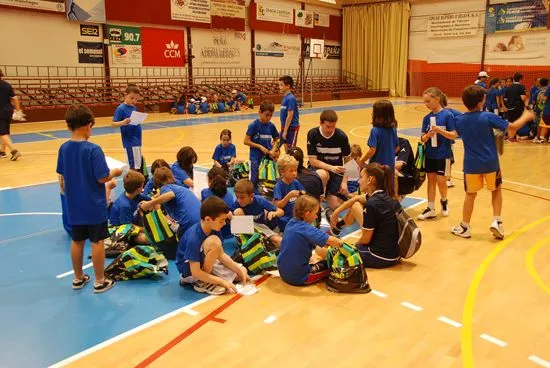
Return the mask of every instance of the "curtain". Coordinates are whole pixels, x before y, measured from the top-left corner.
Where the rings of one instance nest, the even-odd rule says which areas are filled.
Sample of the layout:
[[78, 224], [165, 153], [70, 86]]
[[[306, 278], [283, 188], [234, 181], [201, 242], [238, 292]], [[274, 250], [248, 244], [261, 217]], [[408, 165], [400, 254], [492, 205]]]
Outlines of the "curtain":
[[408, 0], [388, 3], [351, 6], [343, 9], [342, 67], [344, 75], [356, 76], [365, 81], [367, 88], [374, 90], [390, 90], [390, 96], [401, 97], [406, 95], [406, 77], [407, 69], [410, 7]]

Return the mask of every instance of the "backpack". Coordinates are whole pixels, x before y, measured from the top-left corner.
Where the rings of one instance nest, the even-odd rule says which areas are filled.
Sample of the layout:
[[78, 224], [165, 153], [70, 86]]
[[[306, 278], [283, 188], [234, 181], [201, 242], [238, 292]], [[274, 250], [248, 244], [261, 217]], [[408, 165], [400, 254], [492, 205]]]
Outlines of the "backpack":
[[271, 158], [267, 156], [264, 156], [261, 161], [259, 166], [258, 177], [258, 191], [260, 195], [265, 197], [270, 200], [273, 198], [275, 185], [280, 175], [277, 163]]
[[417, 189], [416, 186], [415, 176], [417, 171], [415, 164], [414, 154], [411, 146], [408, 140], [404, 138], [399, 137], [399, 143], [400, 151], [397, 155], [397, 160], [405, 162], [398, 178], [398, 195], [405, 195], [409, 194], [413, 192]]
[[546, 92], [547, 87], [542, 87], [539, 93], [535, 102], [535, 106], [534, 107], [537, 114], [538, 115], [537, 117], [540, 121], [541, 116], [540, 116], [544, 108], [545, 104], [543, 101], [543, 98]]
[[426, 178], [425, 159], [425, 149], [424, 145], [420, 142], [418, 142], [416, 154], [414, 160], [414, 166], [413, 175], [415, 188], [416, 190], [420, 188], [424, 182]]
[[105, 254], [105, 258], [115, 258], [125, 251], [129, 249], [134, 245], [131, 239], [139, 234], [139, 228], [131, 224], [125, 224], [118, 226], [110, 226], [109, 231], [110, 237], [104, 240]]
[[327, 289], [330, 291], [340, 293], [367, 293], [371, 291], [363, 263], [358, 250], [353, 244], [345, 243], [340, 247], [329, 247], [327, 255], [327, 261], [330, 273], [326, 281]]
[[168, 259], [175, 261], [178, 244], [177, 236], [171, 228], [165, 215], [161, 210], [153, 210], [147, 213], [141, 215], [141, 221], [144, 232], [150, 244], [154, 246]]
[[105, 276], [115, 280], [122, 281], [149, 277], [163, 273], [168, 274], [168, 262], [162, 254], [157, 253], [154, 247], [150, 246], [141, 246], [141, 245], [130, 249], [121, 254], [109, 265], [105, 268]]
[[259, 274], [265, 271], [277, 270], [277, 260], [274, 245], [270, 242], [268, 238], [255, 229], [254, 234], [243, 234], [235, 235], [237, 242], [237, 250], [232, 258], [236, 262], [243, 264], [250, 274]]
[[228, 187], [233, 187], [239, 179], [248, 179], [250, 170], [249, 162], [245, 160], [245, 162], [233, 165], [233, 166], [229, 172], [228, 179], [227, 183]]
[[399, 235], [398, 240], [399, 251], [400, 257], [407, 259], [412, 257], [420, 248], [422, 239], [420, 230], [413, 219], [401, 208], [396, 214], [398, 234]]
[[254, 102], [253, 98], [249, 98], [247, 101], [247, 106], [248, 104], [249, 109], [254, 109]]

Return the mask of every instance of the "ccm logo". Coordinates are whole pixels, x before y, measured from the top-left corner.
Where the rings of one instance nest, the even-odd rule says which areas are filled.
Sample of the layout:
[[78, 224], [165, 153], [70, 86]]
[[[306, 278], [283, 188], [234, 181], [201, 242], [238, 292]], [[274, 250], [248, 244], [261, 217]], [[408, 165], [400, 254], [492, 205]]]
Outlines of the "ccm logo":
[[179, 44], [175, 43], [172, 39], [169, 44], [166, 44], [166, 49], [164, 53], [165, 58], [172, 58], [176, 59], [177, 58], [181, 58], [181, 50], [179, 50]]
[[98, 37], [99, 35], [99, 27], [97, 26], [82, 26], [81, 24], [80, 31], [82, 36], [91, 36]]

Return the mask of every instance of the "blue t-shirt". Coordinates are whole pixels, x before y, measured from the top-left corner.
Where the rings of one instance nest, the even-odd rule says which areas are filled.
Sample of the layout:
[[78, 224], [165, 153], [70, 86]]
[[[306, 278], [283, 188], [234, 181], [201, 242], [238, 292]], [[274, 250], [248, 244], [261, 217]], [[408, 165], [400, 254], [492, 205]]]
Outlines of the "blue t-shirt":
[[[236, 199], [233, 193], [227, 191], [224, 197], [219, 197], [227, 204], [230, 209], [234, 206]], [[208, 198], [215, 195], [210, 188], [206, 188], [201, 191], [201, 202], [203, 202]], [[221, 233], [224, 239], [230, 238], [232, 235], [229, 223], [221, 228]]]
[[[248, 125], [248, 129], [247, 127], [246, 135], [250, 136], [252, 142], [263, 146], [269, 150], [273, 149], [272, 148], [272, 143], [273, 139], [276, 139], [280, 136], [275, 126], [272, 122], [264, 123], [257, 119]], [[264, 154], [258, 149], [254, 147], [251, 147], [249, 156], [250, 160], [260, 161]]]
[[176, 266], [183, 278], [187, 277], [192, 275], [188, 261], [199, 262], [202, 268], [205, 256], [202, 245], [209, 235], [219, 235], [214, 231], [207, 235], [203, 230], [200, 221], [190, 227], [182, 236], [179, 242], [176, 254]]
[[175, 107], [177, 111], [177, 114], [184, 114], [186, 106], [188, 106], [184, 103], [182, 104], [175, 104], [174, 108]]
[[[128, 124], [130, 125], [121, 126], [120, 128], [123, 146], [125, 148], [134, 147], [138, 147], [142, 145], [142, 129], [140, 124], [136, 125]], [[137, 107], [129, 105], [122, 103], [116, 109], [114, 113], [113, 120], [115, 122], [119, 122], [125, 119], [130, 117], [133, 111], [137, 111]]]
[[498, 129], [503, 131], [507, 130], [509, 123], [497, 115], [492, 113], [475, 111], [477, 112], [468, 112], [457, 118], [456, 123], [456, 127], [457, 133], [462, 137], [465, 152], [464, 155], [464, 173], [469, 174], [479, 174], [495, 172], [499, 170], [499, 162], [493, 129]]
[[188, 174], [184, 169], [182, 169], [179, 165], [177, 161], [172, 164], [170, 168], [173, 174], [176, 181], [180, 181], [185, 187], [189, 187], [185, 184], [185, 180], [186, 180], [190, 178], [189, 172]]
[[238, 92], [235, 96], [235, 100], [242, 104], [243, 103], [245, 103], [246, 99], [246, 95], [241, 92]]
[[192, 191], [184, 187], [174, 184], [166, 184], [160, 188], [160, 195], [171, 191], [175, 194], [175, 198], [163, 204], [164, 207], [170, 216], [179, 223], [179, 228], [178, 232], [181, 234], [194, 224], [200, 222], [200, 210], [201, 204], [199, 200]]
[[[426, 143], [426, 158], [431, 159], [446, 159], [450, 158], [452, 154], [451, 149], [452, 140], [445, 138], [440, 134], [436, 134], [437, 140], [437, 147], [433, 147], [430, 138]], [[438, 114], [430, 113], [424, 117], [422, 125], [422, 133], [427, 133], [430, 129], [430, 118], [435, 116], [436, 120], [436, 125], [442, 127], [449, 132], [456, 130], [454, 116], [448, 109], [442, 109]]]
[[289, 93], [285, 95], [284, 94], [281, 104], [280, 116], [281, 126], [283, 129], [285, 126], [289, 111], [295, 111], [289, 128], [295, 128], [299, 127], [299, 111], [297, 102], [295, 96], [291, 93]]
[[540, 91], [539, 87], [535, 86], [533, 86], [530, 91], [529, 104], [533, 105], [536, 103], [537, 99], [537, 97]]
[[228, 164], [231, 160], [232, 158], [236, 157], [236, 146], [230, 143], [228, 147], [223, 147], [222, 144], [218, 144], [215, 149], [212, 159], [216, 161], [222, 165]]
[[[144, 195], [148, 196], [149, 195], [153, 192], [154, 186], [154, 178], [152, 177], [150, 177], [148, 181], [146, 183], [144, 187], [144, 192], [143, 190]], [[177, 179], [175, 179], [175, 184], [179, 185], [183, 185], [181, 181]]]
[[286, 282], [293, 285], [304, 285], [310, 272], [309, 260], [316, 246], [324, 246], [328, 240], [329, 236], [327, 233], [303, 221], [293, 217], [288, 223], [284, 232], [279, 255], [277, 259], [278, 270], [282, 279]]
[[209, 106], [208, 102], [201, 102], [199, 107], [201, 112], [204, 113], [208, 113], [209, 111]]
[[[305, 191], [304, 187], [296, 178], [290, 183], [292, 184], [287, 184], [280, 179], [276, 183], [274, 189], [273, 199], [278, 201], [283, 199], [288, 193], [294, 190]], [[281, 231], [284, 231], [285, 226], [288, 222], [294, 215], [294, 203], [298, 197], [293, 197], [287, 204], [284, 208], [285, 215], [279, 219], [279, 224], [282, 225]]]
[[196, 114], [197, 112], [197, 105], [194, 103], [189, 103], [188, 108], [188, 113], [191, 114]]
[[65, 198], [67, 206], [69, 224], [73, 226], [78, 225], [96, 225], [101, 224], [107, 221], [107, 203], [105, 185], [97, 181], [109, 176], [110, 171], [106, 163], [104, 153], [98, 145], [87, 141], [77, 141], [69, 140], [61, 145], [59, 149], [57, 167], [56, 172], [63, 176], [65, 188]]
[[375, 162], [383, 165], [387, 165], [394, 169], [395, 165], [395, 149], [399, 146], [399, 142], [395, 128], [388, 128], [374, 127], [372, 129], [367, 143], [368, 147], [372, 147], [376, 149], [376, 152], [369, 162]]
[[457, 117], [462, 115], [464, 113], [455, 109], [449, 108], [444, 108], [447, 110], [451, 112], [455, 118], [455, 122]]
[[481, 81], [476, 81], [476, 83], [475, 84], [484, 88], [485, 90], [486, 88], [486, 83]]
[[138, 216], [138, 204], [142, 201], [147, 201], [150, 199], [148, 197], [142, 194], [138, 195], [133, 199], [127, 198], [126, 193], [122, 193], [115, 201], [112, 206], [110, 212], [109, 220], [111, 225], [117, 226], [127, 224], [137, 224]]
[[500, 97], [500, 92], [497, 88], [493, 87], [492, 87], [488, 90], [485, 105], [485, 109], [489, 111], [490, 112], [494, 112], [494, 110], [498, 109], [498, 104], [497, 99], [499, 95]]
[[218, 112], [220, 113], [224, 113], [225, 111], [225, 104], [222, 102], [217, 102]]
[[252, 202], [244, 208], [240, 207], [240, 205], [236, 199], [232, 208], [234, 210], [238, 208], [242, 208], [245, 215], [249, 216], [253, 216], [254, 222], [261, 224], [266, 224], [266, 220], [265, 211], [272, 212], [277, 210], [277, 208], [274, 204], [263, 197], [259, 195], [254, 195]]
[[544, 115], [550, 115], [550, 88], [547, 88], [545, 93], [544, 94], [545, 97], [547, 97], [547, 100], [544, 106], [542, 113]]

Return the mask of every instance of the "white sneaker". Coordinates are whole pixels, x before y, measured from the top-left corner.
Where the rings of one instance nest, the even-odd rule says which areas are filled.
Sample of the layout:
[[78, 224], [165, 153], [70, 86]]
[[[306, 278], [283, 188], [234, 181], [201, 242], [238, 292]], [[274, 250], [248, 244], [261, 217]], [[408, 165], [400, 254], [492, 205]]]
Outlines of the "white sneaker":
[[446, 201], [440, 201], [442, 208], [442, 214], [444, 217], [448, 217], [449, 215], [449, 211], [448, 200], [444, 200]]
[[420, 220], [425, 220], [432, 219], [437, 217], [435, 210], [428, 207], [422, 212], [422, 213], [417, 216], [417, 219]]
[[504, 239], [504, 231], [502, 223], [496, 220], [494, 220], [491, 225], [490, 228], [490, 230], [495, 238], [500, 240]]
[[465, 238], [470, 238], [471, 236], [471, 226], [465, 227], [461, 224], [460, 224], [455, 226], [451, 229], [451, 233], [458, 236]]
[[210, 283], [205, 282], [200, 280], [193, 283], [194, 289], [195, 291], [205, 293], [212, 295], [222, 295], [227, 291], [224, 287]]
[[544, 141], [539, 139], [539, 137], [535, 137], [532, 141], [534, 143], [544, 143]]
[[454, 187], [455, 185], [453, 181], [451, 180], [447, 180], [447, 187], [450, 188]]

